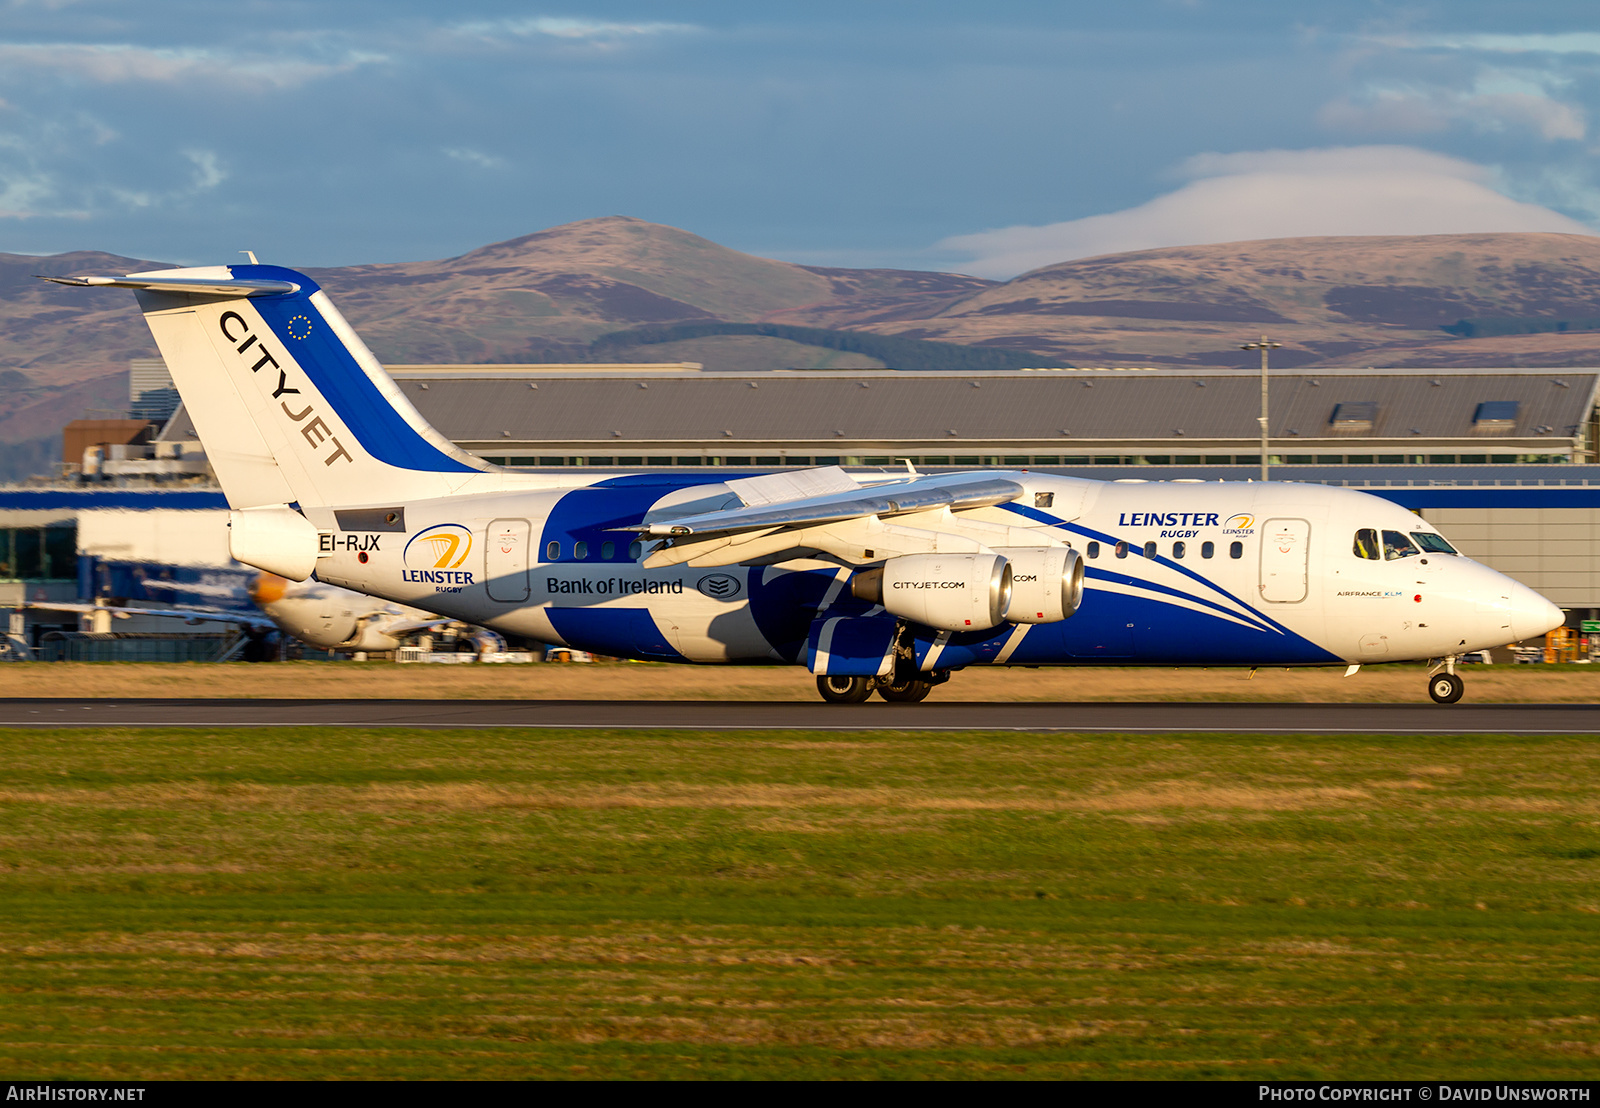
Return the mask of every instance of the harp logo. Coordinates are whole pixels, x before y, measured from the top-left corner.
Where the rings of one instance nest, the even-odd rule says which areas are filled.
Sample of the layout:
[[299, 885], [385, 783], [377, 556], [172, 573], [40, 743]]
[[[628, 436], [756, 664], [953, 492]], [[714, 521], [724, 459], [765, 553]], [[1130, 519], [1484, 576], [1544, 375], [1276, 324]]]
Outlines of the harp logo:
[[472, 547], [472, 534], [466, 527], [455, 524], [444, 524], [429, 528], [412, 537], [404, 548], [403, 561], [408, 568], [423, 570], [455, 570], [464, 565]]

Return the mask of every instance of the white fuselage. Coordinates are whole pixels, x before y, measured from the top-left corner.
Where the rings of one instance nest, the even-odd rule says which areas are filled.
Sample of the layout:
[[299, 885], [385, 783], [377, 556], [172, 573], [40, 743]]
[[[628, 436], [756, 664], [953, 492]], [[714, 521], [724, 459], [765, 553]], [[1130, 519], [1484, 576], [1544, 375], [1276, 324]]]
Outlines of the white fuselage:
[[[1365, 493], [1312, 485], [1267, 483], [1101, 482], [1009, 471], [1025, 491], [1015, 502], [961, 513], [959, 518], [1041, 529], [1084, 554], [1086, 593], [1078, 613], [1061, 622], [927, 636], [918, 656], [924, 668], [990, 663], [1331, 664], [1425, 659], [1493, 647], [1542, 633], [1561, 622], [1561, 611], [1511, 578], [1451, 552], [1415, 550], [1434, 530], [1411, 512]], [[520, 636], [617, 655], [712, 663], [798, 661], [807, 626], [820, 614], [849, 614], [848, 567], [824, 559], [790, 559], [779, 565], [645, 568], [641, 563], [651, 544], [623, 528], [691, 510], [714, 510], [736, 501], [715, 475], [643, 474], [575, 488], [469, 496], [405, 504], [403, 532], [341, 531], [330, 512], [306, 512], [327, 535], [316, 575], [323, 581]], [[1357, 533], [1405, 536], [1412, 549], [1361, 557]]]

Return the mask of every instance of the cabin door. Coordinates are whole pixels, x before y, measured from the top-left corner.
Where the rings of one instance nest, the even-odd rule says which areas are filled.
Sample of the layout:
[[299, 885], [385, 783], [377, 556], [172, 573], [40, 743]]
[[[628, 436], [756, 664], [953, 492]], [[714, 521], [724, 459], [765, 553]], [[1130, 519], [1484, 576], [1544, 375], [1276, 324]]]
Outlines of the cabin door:
[[1308, 572], [1310, 523], [1302, 519], [1266, 519], [1261, 526], [1260, 591], [1263, 601], [1275, 603], [1296, 603], [1304, 600], [1308, 590]]
[[525, 519], [496, 519], [490, 523], [485, 536], [485, 576], [488, 594], [491, 599], [502, 602], [525, 602], [530, 596], [529, 567], [530, 523]]

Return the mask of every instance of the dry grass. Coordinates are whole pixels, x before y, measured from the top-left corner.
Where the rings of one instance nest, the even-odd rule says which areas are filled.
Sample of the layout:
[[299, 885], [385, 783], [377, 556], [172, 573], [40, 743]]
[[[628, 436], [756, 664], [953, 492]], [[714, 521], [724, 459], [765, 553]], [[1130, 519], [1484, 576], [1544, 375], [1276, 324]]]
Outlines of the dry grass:
[[[722, 667], [611, 663], [584, 665], [443, 666], [306, 662], [258, 665], [69, 663], [11, 665], [0, 668], [0, 687], [8, 697], [436, 699], [710, 700], [809, 701], [817, 699], [812, 676], [801, 667]], [[1244, 669], [1097, 668], [1030, 669], [968, 668], [933, 693], [934, 700], [1011, 701], [1098, 701], [1417, 702], [1425, 699], [1423, 672], [1418, 666], [1368, 667], [1350, 679], [1339, 669], [1262, 669], [1252, 681]], [[1600, 669], [1503, 665], [1465, 668], [1470, 703], [1588, 703], [1600, 698]]]

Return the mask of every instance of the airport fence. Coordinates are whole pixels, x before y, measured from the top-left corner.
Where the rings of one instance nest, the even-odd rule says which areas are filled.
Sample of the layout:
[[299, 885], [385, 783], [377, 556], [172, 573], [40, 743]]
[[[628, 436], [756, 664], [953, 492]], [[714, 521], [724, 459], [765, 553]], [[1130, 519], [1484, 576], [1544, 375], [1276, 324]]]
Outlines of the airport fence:
[[174, 633], [106, 633], [53, 631], [42, 636], [34, 657], [41, 661], [203, 662], [221, 661], [234, 650], [240, 638], [236, 633], [190, 634]]

